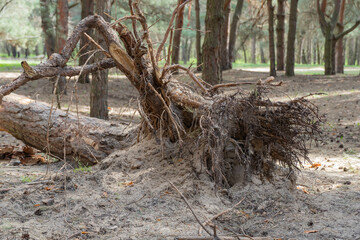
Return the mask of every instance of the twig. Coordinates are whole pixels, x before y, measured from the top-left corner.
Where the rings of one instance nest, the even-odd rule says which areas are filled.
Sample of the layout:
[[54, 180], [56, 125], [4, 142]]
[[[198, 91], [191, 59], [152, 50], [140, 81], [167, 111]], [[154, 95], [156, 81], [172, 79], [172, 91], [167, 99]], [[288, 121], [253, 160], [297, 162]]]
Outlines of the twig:
[[159, 61], [160, 55], [163, 48], [167, 40], [169, 34], [172, 28], [173, 22], [178, 11], [179, 10], [184, 7], [187, 3], [191, 1], [192, 0], [186, 0], [185, 2], [180, 5], [179, 4], [175, 10], [174, 10], [170, 21], [168, 27], [166, 31], [163, 39], [157, 50], [156, 55], [156, 60]]
[[104, 53], [107, 57], [111, 58], [112, 56], [105, 50], [92, 38], [86, 33], [84, 31], [84, 34], [94, 45]]
[[174, 184], [170, 181], [166, 179], [165, 179], [180, 195], [190, 210], [197, 221], [204, 230], [206, 232], [211, 236], [213, 235], [205, 228], [205, 227], [198, 218], [194, 211], [185, 197]]
[[178, 64], [174, 65], [173, 65], [164, 70], [165, 72], [170, 71], [174, 69], [180, 69], [186, 71], [188, 75], [189, 75], [191, 79], [195, 81], [195, 82], [201, 89], [201, 90], [207, 94], [209, 93], [208, 91], [203, 84], [202, 85], [203, 80], [199, 80], [194, 73], [190, 71], [190, 69]]
[[[214, 220], [227, 213], [231, 211], [236, 207], [242, 203], [242, 201], [246, 198], [242, 198], [241, 200], [232, 207], [219, 213], [211, 218], [207, 220], [203, 223], [206, 226], [207, 225]], [[198, 231], [199, 235], [201, 234], [201, 227]]]
[[138, 202], [142, 200], [147, 194], [146, 192], [140, 199], [133, 201], [125, 205], [127, 206]]

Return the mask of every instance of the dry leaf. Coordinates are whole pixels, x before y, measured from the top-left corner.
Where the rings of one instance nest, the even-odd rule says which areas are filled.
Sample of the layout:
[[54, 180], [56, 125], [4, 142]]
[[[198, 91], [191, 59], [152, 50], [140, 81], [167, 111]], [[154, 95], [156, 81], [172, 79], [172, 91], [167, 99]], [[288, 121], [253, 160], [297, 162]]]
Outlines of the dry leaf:
[[35, 155], [35, 151], [32, 147], [28, 146], [24, 146], [26, 147], [23, 147], [23, 153], [28, 156], [30, 156]]
[[20, 158], [21, 165], [22, 164], [26, 166], [31, 166], [36, 165], [39, 161], [39, 160], [35, 158], [30, 156], [31, 157], [24, 157]]
[[310, 168], [314, 168], [319, 167], [322, 165], [319, 163], [315, 163], [311, 165]]
[[126, 187], [134, 185], [134, 182], [132, 181], [125, 181], [127, 182], [123, 182], [122, 185]]
[[305, 187], [301, 186], [297, 186], [298, 191], [299, 190], [302, 190], [305, 194], [309, 194], [309, 193], [306, 189]]
[[306, 230], [308, 231], [304, 231], [304, 233], [315, 233], [319, 231], [317, 230]]
[[54, 185], [49, 185], [51, 186], [46, 186], [44, 189], [47, 191], [53, 190], [52, 189], [56, 186]]
[[35, 204], [34, 207], [36, 207], [40, 206], [40, 204]]
[[80, 233], [82, 234], [89, 234], [89, 232], [87, 232], [83, 231], [83, 232]]

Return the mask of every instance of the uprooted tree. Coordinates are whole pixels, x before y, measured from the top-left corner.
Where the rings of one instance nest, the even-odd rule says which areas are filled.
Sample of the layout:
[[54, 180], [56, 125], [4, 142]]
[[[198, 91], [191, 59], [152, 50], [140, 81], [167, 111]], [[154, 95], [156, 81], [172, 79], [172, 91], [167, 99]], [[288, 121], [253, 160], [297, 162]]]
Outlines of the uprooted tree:
[[[295, 99], [287, 102], [272, 102], [262, 96], [272, 87], [272, 78], [254, 84], [254, 90], [248, 93], [239, 90], [235, 93], [227, 94], [219, 92], [220, 88], [239, 87], [237, 83], [220, 84], [213, 86], [201, 80], [187, 68], [180, 65], [170, 65], [171, 54], [167, 56], [165, 65], [160, 67], [159, 62], [162, 51], [172, 30], [172, 25], [179, 9], [184, 7], [190, 0], [186, 0], [175, 9], [164, 37], [156, 51], [149, 35], [149, 27], [137, 1], [133, 3], [129, 1], [132, 14], [110, 24], [98, 15], [86, 17], [75, 27], [60, 54], [55, 53], [44, 63], [32, 68], [24, 64], [24, 73], [10, 83], [0, 88], [1, 113], [0, 118], [0, 127], [30, 145], [59, 157], [76, 159], [89, 163], [96, 163], [116, 149], [123, 148], [126, 141], [132, 142], [139, 136], [151, 136], [161, 139], [165, 138], [182, 145], [190, 138], [198, 138], [197, 149], [202, 152], [206, 169], [211, 173], [218, 184], [231, 185], [235, 183], [228, 181], [233, 174], [239, 174], [238, 167], [242, 171], [259, 173], [271, 176], [273, 163], [278, 162], [292, 170], [298, 166], [301, 157], [307, 158], [306, 142], [318, 134], [320, 121], [317, 108], [304, 98]], [[139, 112], [142, 117], [142, 123], [134, 130], [118, 127], [101, 120], [93, 121], [89, 118], [76, 116], [32, 101], [19, 98], [13, 94], [6, 96], [27, 82], [46, 77], [63, 76], [72, 76], [117, 67], [139, 92]], [[93, 44], [105, 55], [104, 59], [94, 63], [77, 67], [71, 67], [66, 65], [80, 38], [90, 28], [94, 28], [101, 33], [109, 50], [104, 49], [93, 40]], [[171, 73], [175, 70], [184, 70], [197, 86], [198, 90], [173, 79]], [[132, 21], [132, 32], [123, 24], [125, 20]], [[140, 23], [141, 31], [136, 30]]]

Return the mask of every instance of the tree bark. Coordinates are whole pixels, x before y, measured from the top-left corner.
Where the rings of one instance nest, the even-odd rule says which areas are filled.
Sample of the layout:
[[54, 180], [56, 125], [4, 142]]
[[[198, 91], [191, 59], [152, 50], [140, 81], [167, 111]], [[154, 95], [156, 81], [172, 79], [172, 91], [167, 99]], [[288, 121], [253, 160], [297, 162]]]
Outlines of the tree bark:
[[[173, 64], [177, 64], [179, 63], [180, 47], [181, 42], [181, 38], [183, 23], [184, 12], [184, 8], [180, 8], [177, 13], [175, 25], [175, 29], [173, 38], [171, 58], [171, 63]], [[178, 0], [178, 6], [182, 4], [186, 0]]]
[[289, 21], [289, 26], [287, 43], [286, 66], [286, 70], [285, 72], [286, 76], [294, 76], [295, 74], [294, 70], [295, 64], [295, 45], [296, 35], [297, 15], [297, 10], [298, 0], [291, 0], [290, 10]]
[[231, 24], [230, 30], [229, 45], [229, 59], [230, 63], [234, 62], [235, 60], [235, 46], [237, 35], [238, 24], [241, 16], [244, 0], [237, 0], [237, 2], [233, 17]]
[[[69, 14], [68, 1], [66, 0], [57, 0], [56, 26], [55, 52], [60, 53], [66, 43], [68, 32], [68, 18]], [[66, 94], [66, 79], [64, 76], [60, 76], [59, 79], [53, 78], [54, 83], [54, 87], [56, 87], [56, 94]]]
[[231, 63], [229, 57], [229, 48], [228, 50], [229, 42], [229, 30], [230, 20], [231, 0], [225, 0], [224, 9], [224, 22], [222, 28], [221, 47], [221, 66], [222, 70], [226, 70], [231, 69]]
[[[84, 65], [90, 56], [89, 54], [84, 54], [91, 50], [91, 48], [88, 44], [89, 40], [83, 35], [80, 39], [80, 47], [81, 51], [79, 59], [79, 65]], [[94, 0], [81, 0], [81, 19], [83, 19], [90, 15], [93, 15], [94, 11]], [[89, 74], [83, 74], [79, 76], [78, 82], [81, 83], [90, 83], [90, 79]], [[90, 36], [92, 35], [91, 32], [92, 32], [89, 28], [89, 30], [85, 32]], [[89, 59], [88, 64], [92, 63]]]
[[285, 36], [285, 10], [284, 3], [285, 5], [285, 0], [278, 0], [277, 17], [277, 25], [276, 29], [277, 37], [277, 45], [276, 43], [277, 49], [277, 70], [283, 71], [285, 66], [284, 62], [285, 42], [284, 40]]
[[[90, 95], [90, 116], [93, 117], [103, 119], [109, 119], [108, 112], [108, 70], [103, 70], [92, 73], [92, 77]], [[111, 0], [95, 0], [96, 8], [96, 13], [104, 18], [105, 21], [110, 21], [109, 17], [104, 13], [110, 14], [111, 4]], [[102, 36], [98, 32], [94, 40], [104, 49], [108, 48], [103, 36]], [[103, 57], [102, 54], [96, 54], [94, 58], [94, 62], [96, 62]]]
[[266, 62], [264, 51], [262, 44], [260, 44], [260, 53], [261, 63], [263, 64], [267, 63]]
[[251, 45], [251, 63], [256, 64], [256, 36], [255, 34], [252, 38]]
[[[340, 38], [339, 38], [336, 44], [336, 73], [344, 73], [344, 52], [343, 37], [342, 37]], [[346, 0], [342, 0], [340, 8], [339, 19], [337, 26], [338, 28], [338, 32], [339, 34], [343, 33], [344, 29], [344, 16], [345, 6]]]
[[51, 54], [55, 52], [55, 34], [50, 12], [50, 1], [48, 0], [40, 0], [40, 8], [41, 20], [41, 24], [45, 39], [45, 48], [47, 56], [49, 58]]
[[114, 151], [124, 148], [132, 144], [128, 140], [134, 129], [127, 124], [117, 124], [109, 123], [105, 121], [62, 111], [53, 109], [47, 104], [35, 101], [19, 95], [13, 94], [4, 97], [0, 110], [0, 131], [6, 131], [26, 144], [31, 146], [44, 152], [48, 152], [62, 159], [74, 160], [89, 164], [96, 164]]
[[224, 21], [224, 17], [223, 8], [225, 0], [207, 0], [206, 14], [205, 27], [206, 31], [203, 46], [203, 61], [204, 65], [202, 74], [203, 80], [211, 84], [217, 84], [222, 82], [221, 59], [221, 40], [222, 26]]
[[195, 5], [196, 23], [196, 48], [197, 66], [197, 71], [202, 71], [202, 61], [201, 42], [201, 28], [200, 13], [200, 9], [199, 0], [195, 0]]
[[269, 49], [270, 69], [270, 76], [276, 76], [276, 58], [275, 53], [274, 34], [274, 7], [272, 4], [272, 0], [267, 0], [268, 15], [269, 43]]

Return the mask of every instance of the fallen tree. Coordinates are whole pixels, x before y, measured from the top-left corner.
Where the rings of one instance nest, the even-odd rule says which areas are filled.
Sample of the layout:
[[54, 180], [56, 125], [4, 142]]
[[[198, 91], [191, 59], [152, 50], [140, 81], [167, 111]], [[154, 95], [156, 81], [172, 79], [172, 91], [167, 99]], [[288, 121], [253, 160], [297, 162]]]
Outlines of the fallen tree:
[[[155, 52], [146, 20], [137, 2], [129, 1], [132, 14], [117, 20], [110, 24], [98, 15], [86, 17], [77, 25], [60, 54], [53, 53], [48, 61], [32, 68], [23, 63], [24, 73], [12, 82], [0, 88], [0, 100], [25, 83], [45, 77], [81, 75], [95, 70], [116, 67], [122, 72], [139, 92], [139, 109], [142, 119], [138, 132], [143, 136], [153, 136], [159, 139], [168, 138], [172, 141], [181, 144], [189, 138], [198, 138], [198, 150], [203, 152], [203, 157], [206, 168], [213, 176], [216, 182], [221, 185], [230, 186], [236, 182], [227, 181], [235, 174], [239, 174], [238, 167], [247, 172], [256, 172], [270, 177], [275, 162], [279, 162], [291, 171], [299, 165], [301, 156], [307, 159], [306, 141], [315, 137], [319, 132], [319, 126], [321, 119], [318, 115], [317, 108], [305, 99], [301, 98], [286, 102], [272, 102], [263, 96], [272, 86], [271, 79], [254, 83], [254, 91], [247, 93], [239, 91], [235, 94], [227, 95], [220, 93], [219, 88], [238, 87], [241, 84], [224, 84], [212, 86], [199, 78], [188, 69], [180, 65], [170, 65], [170, 53], [167, 57], [165, 65], [161, 68], [159, 64], [161, 54], [169, 35], [172, 31], [172, 25], [178, 9], [182, 8], [190, 1], [188, 0], [175, 8], [164, 38]], [[105, 58], [99, 62], [78, 67], [65, 66], [82, 34], [90, 28], [94, 28], [104, 37], [109, 50], [102, 49], [93, 39], [89, 38], [99, 51], [104, 53]], [[46, 145], [51, 152], [68, 147], [74, 136], [62, 135], [67, 133], [59, 131], [57, 136], [66, 141], [62, 145], [53, 138], [39, 140], [44, 133], [36, 134], [38, 138], [23, 137], [32, 134], [31, 129], [24, 134], [16, 134], [16, 130], [10, 132], [15, 136], [28, 140], [28, 142], [37, 141], [42, 144], [32, 146], [43, 150]], [[173, 79], [171, 73], [177, 69], [185, 70], [198, 88], [194, 89]], [[52, 126], [62, 129], [61, 122], [65, 119], [60, 115], [53, 117], [49, 129], [44, 116], [39, 123], [44, 131], [53, 131]], [[6, 121], [0, 119], [0, 127], [10, 129], [17, 120], [15, 115], [10, 114]], [[86, 149], [86, 141], [82, 141], [80, 132], [85, 131], [84, 136], [89, 135], [84, 128], [78, 127], [80, 144], [74, 145], [73, 149], [79, 148]], [[10, 113], [12, 98], [3, 101], [5, 112]], [[130, 31], [122, 22], [126, 20], [132, 20], [133, 31]], [[92, 157], [83, 155], [82, 159], [87, 162]], [[136, 27], [140, 23], [142, 32], [141, 36]], [[94, 142], [101, 142], [101, 133], [96, 140], [92, 138]], [[69, 156], [79, 150], [68, 150]], [[35, 110], [31, 117], [36, 119], [38, 115]], [[86, 123], [85, 117], [76, 121]]]
[[87, 164], [96, 164], [115, 150], [122, 149], [131, 144], [131, 137], [135, 129], [127, 124], [115, 124], [97, 119], [74, 114], [57, 109], [53, 109], [47, 104], [35, 101], [19, 95], [11, 94], [4, 98], [0, 110], [0, 129], [4, 130], [25, 143], [44, 152], [48, 152], [60, 158], [72, 160], [81, 161]]

